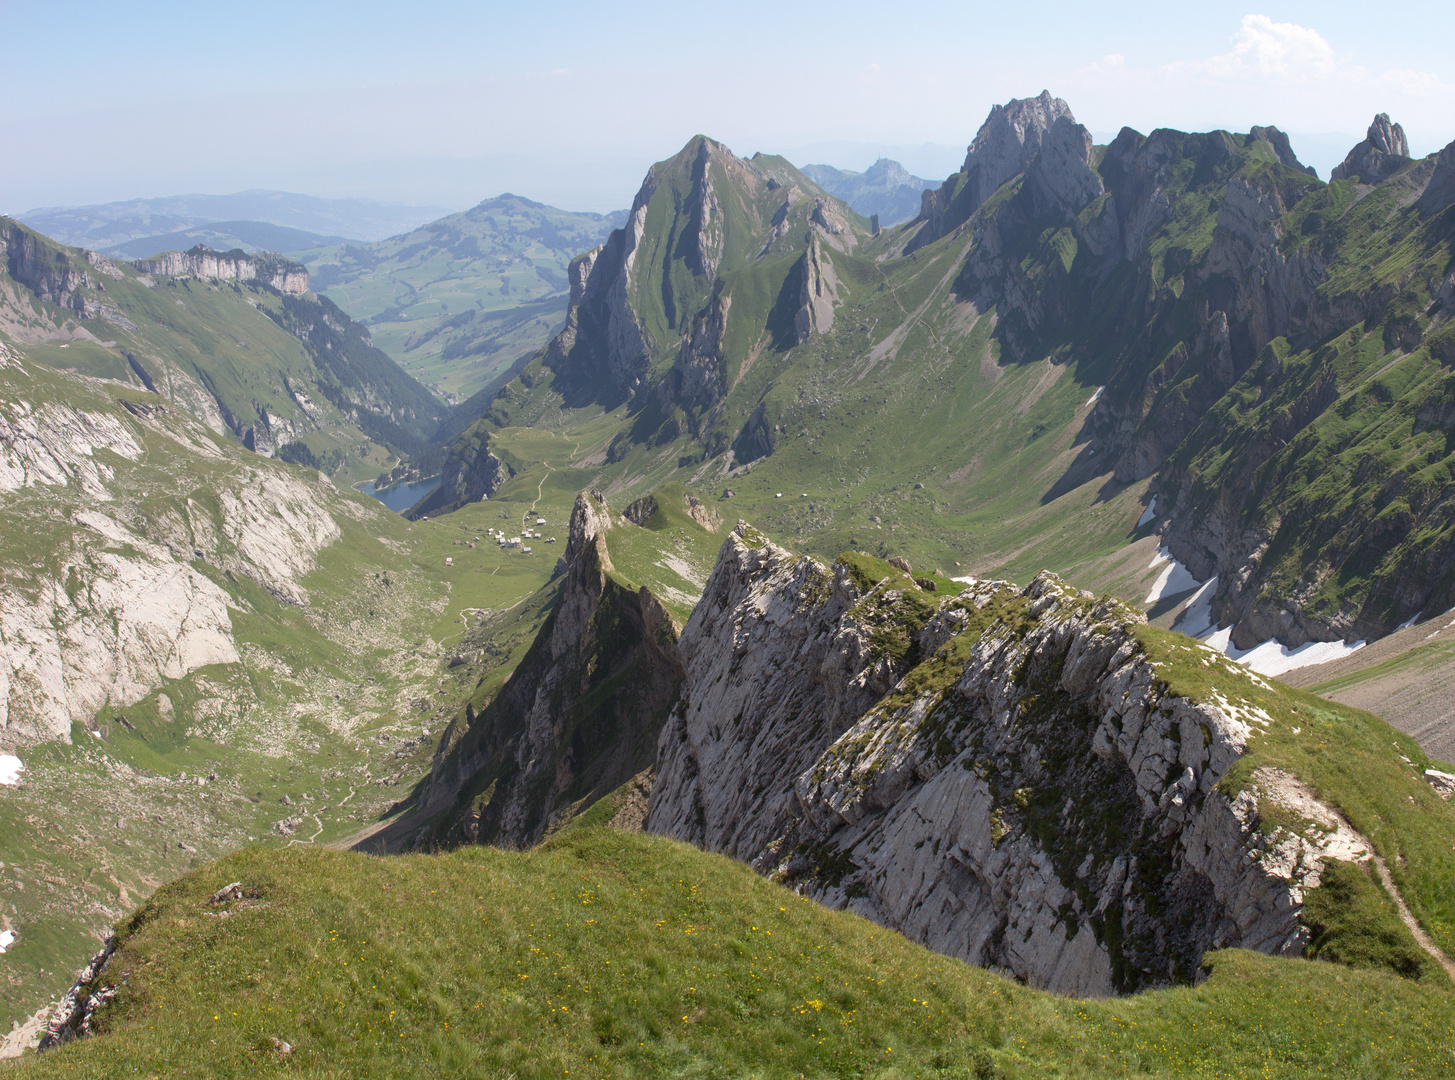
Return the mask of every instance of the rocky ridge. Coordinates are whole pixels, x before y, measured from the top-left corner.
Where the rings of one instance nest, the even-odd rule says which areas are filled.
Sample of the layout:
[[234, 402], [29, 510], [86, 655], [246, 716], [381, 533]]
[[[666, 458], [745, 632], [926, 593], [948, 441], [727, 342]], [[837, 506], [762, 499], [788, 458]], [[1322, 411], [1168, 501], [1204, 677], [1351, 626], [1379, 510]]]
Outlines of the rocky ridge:
[[[1231, 772], [1260, 731], [1280, 721], [1239, 696], [1249, 677], [1189, 639], [1171, 647], [1227, 682], [1203, 701], [1175, 695], [1141, 637], [1143, 618], [1116, 601], [1076, 592], [1046, 573], [1024, 588], [984, 581], [941, 601], [903, 572], [850, 559], [829, 569], [778, 547], [742, 523], [729, 539], [681, 640], [684, 688], [660, 739], [647, 828], [741, 859], [831, 906], [849, 908], [941, 951], [1060, 992], [1098, 995], [1195, 978], [1204, 951], [1229, 946], [1299, 956], [1310, 939], [1299, 906], [1329, 860], [1367, 859], [1370, 845], [1292, 776], [1270, 768], [1229, 787]], [[1260, 799], [1326, 822], [1326, 831], [1260, 830]]]
[[612, 510], [598, 491], [577, 495], [554, 606], [525, 657], [496, 696], [477, 708], [470, 704], [443, 733], [429, 775], [418, 795], [418, 813], [436, 818], [430, 837], [435, 842], [476, 842], [516, 848], [534, 845], [546, 832], [650, 767], [665, 711], [675, 699], [682, 675], [672, 617], [647, 587], [633, 588], [620, 581], [606, 546], [610, 529], [637, 527]]
[[248, 254], [240, 250], [216, 252], [199, 244], [185, 252], [169, 251], [147, 259], [133, 261], [132, 265], [144, 274], [211, 279], [226, 281], [260, 281], [283, 293], [297, 295], [309, 292], [310, 280], [308, 269], [301, 264], [271, 253]]
[[1331, 180], [1354, 179], [1367, 184], [1376, 184], [1388, 178], [1411, 160], [1406, 136], [1401, 124], [1391, 122], [1389, 114], [1381, 113], [1376, 116], [1368, 129], [1365, 139], [1351, 149], [1345, 160], [1331, 171]]
[[[677, 156], [652, 167], [634, 200], [626, 226], [613, 232], [603, 246], [572, 262], [568, 326], [546, 351], [545, 364], [557, 373], [568, 400], [591, 391], [620, 402], [654, 385], [672, 406], [700, 418], [728, 390], [728, 371], [713, 352], [712, 339], [720, 343], [731, 300], [731, 275], [758, 262], [805, 250], [819, 242], [839, 251], [852, 251], [863, 235], [843, 206], [786, 162], [760, 155], [745, 161], [714, 140], [698, 136]], [[816, 299], [819, 322], [825, 319], [824, 300]], [[673, 377], [659, 381], [674, 359]], [[690, 374], [694, 366], [708, 368], [703, 375]]]
[[[799, 174], [770, 158], [738, 159], [703, 137], [648, 173], [627, 227], [573, 266], [572, 309], [562, 335], [502, 392], [486, 421], [506, 428], [586, 406], [627, 409], [599, 461], [615, 482], [674, 462], [689, 483], [765, 467], [774, 488], [880, 487], [874, 469], [847, 476], [828, 467], [834, 454], [931, 464], [954, 455], [961, 462], [932, 497], [967, 510], [980, 496], [975, 479], [1018, 444], [1034, 457], [1053, 444], [1073, 451], [1060, 461], [1041, 460], [1040, 506], [1095, 481], [1099, 500], [1140, 484], [1157, 497], [1163, 545], [1202, 582], [1215, 576], [1210, 615], [1240, 649], [1275, 638], [1284, 646], [1369, 639], [1455, 604], [1455, 585], [1440, 571], [1452, 555], [1440, 435], [1450, 424], [1448, 360], [1452, 357], [1449, 207], [1455, 198], [1451, 150], [1417, 163], [1402, 157], [1399, 125], [1377, 118], [1354, 160], [1375, 152], [1393, 170], [1324, 184], [1298, 161], [1284, 132], [1262, 124], [1245, 133], [1124, 130], [1100, 148], [1064, 101], [1045, 94], [994, 108], [968, 148], [963, 168], [929, 195], [917, 220], [870, 237]], [[1011, 441], [962, 432], [948, 418], [985, 407], [1002, 375], [1041, 368], [1044, 380], [1026, 380], [1024, 407], [1073, 378], [1087, 389], [1085, 408], [1033, 423], [988, 410], [978, 430], [1018, 428]], [[884, 519], [842, 507], [808, 512], [800, 517], [830, 551]], [[944, 521], [937, 562], [946, 571], [965, 555], [991, 565], [1018, 557]], [[1342, 474], [1353, 504], [1311, 489], [1333, 470]], [[897, 439], [938, 409], [941, 422], [911, 443]], [[863, 405], [889, 408], [896, 424], [873, 426]], [[899, 476], [873, 494], [892, 500]]]

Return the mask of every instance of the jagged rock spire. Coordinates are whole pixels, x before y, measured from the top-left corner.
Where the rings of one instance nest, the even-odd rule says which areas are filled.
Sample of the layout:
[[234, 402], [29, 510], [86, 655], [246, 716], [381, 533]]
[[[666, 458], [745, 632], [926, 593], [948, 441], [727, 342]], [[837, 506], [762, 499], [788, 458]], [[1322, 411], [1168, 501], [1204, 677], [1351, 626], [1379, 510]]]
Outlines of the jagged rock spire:
[[1367, 131], [1365, 139], [1352, 148], [1344, 162], [1331, 171], [1331, 180], [1353, 178], [1367, 184], [1377, 184], [1390, 176], [1410, 160], [1407, 140], [1402, 126], [1391, 121], [1387, 113], [1377, 114]]

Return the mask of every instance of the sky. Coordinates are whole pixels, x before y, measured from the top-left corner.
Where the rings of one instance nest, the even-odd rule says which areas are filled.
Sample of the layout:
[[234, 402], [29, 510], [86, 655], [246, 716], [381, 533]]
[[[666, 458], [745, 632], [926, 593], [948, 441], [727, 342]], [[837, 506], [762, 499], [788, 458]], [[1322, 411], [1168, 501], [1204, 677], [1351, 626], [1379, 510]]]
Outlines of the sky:
[[955, 169], [991, 105], [1050, 89], [1102, 140], [1123, 127], [1245, 130], [1270, 123], [1292, 134], [1295, 151], [1325, 177], [1380, 111], [1403, 124], [1415, 155], [1435, 152], [1455, 138], [1455, 4], [1235, 3], [1097, 5], [1044, 0], [1035, 6], [927, 0], [904, 6], [843, 0], [830, 5], [740, 0], [697, 4], [560, 0], [552, 4], [274, 0], [169, 2], [0, 0], [0, 212], [197, 192], [218, 194], [260, 188], [462, 208], [507, 190], [569, 209], [605, 211], [628, 206], [649, 164], [673, 154], [695, 133], [710, 134], [744, 156], [758, 150], [860, 170], [886, 152], [920, 175], [938, 179]]

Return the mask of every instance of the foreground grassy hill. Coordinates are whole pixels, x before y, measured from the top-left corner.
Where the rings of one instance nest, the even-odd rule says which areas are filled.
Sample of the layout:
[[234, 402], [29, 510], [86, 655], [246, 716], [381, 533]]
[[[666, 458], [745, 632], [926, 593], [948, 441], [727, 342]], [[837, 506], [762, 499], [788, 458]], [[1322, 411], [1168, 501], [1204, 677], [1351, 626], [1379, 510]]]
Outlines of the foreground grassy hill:
[[[98, 1017], [98, 1034], [19, 1065], [17, 1077], [159, 1075], [351, 1077], [747, 1075], [777, 1077], [1445, 1076], [1455, 1024], [1455, 1000], [1446, 989], [1336, 965], [1231, 952], [1212, 954], [1204, 984], [1109, 1000], [1063, 1000], [933, 954], [856, 917], [821, 909], [728, 860], [660, 839], [579, 825], [529, 854], [483, 849], [384, 860], [335, 852], [243, 850], [168, 885], [119, 927], [120, 946], [100, 981], [120, 990]], [[212, 892], [240, 880], [246, 899], [212, 905]]]

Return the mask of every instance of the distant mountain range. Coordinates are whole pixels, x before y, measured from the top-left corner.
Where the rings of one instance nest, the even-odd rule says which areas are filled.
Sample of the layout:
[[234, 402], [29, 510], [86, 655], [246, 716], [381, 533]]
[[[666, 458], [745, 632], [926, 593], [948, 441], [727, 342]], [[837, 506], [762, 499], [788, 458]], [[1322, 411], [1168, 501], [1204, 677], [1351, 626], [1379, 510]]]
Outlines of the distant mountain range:
[[285, 253], [348, 242], [346, 237], [335, 235], [326, 235], [260, 221], [228, 221], [210, 223], [169, 233], [143, 237], [107, 248], [104, 253], [118, 258], [131, 259], [145, 258], [166, 251], [184, 251], [199, 244], [216, 251], [242, 250], [249, 253], [262, 251]]
[[[268, 247], [280, 251], [315, 245], [322, 239], [338, 237], [367, 242], [382, 240], [449, 213], [447, 208], [432, 206], [408, 206], [358, 198], [332, 199], [272, 190], [250, 190], [227, 195], [190, 194], [74, 207], [42, 207], [17, 215], [18, 220], [60, 243], [109, 253], [125, 244], [128, 250], [113, 252], [124, 257], [143, 257], [170, 248], [184, 249], [204, 239], [198, 238], [189, 243], [165, 239], [185, 230], [210, 229], [226, 234], [226, 226], [263, 223], [317, 235], [315, 239], [284, 241], [288, 246], [235, 233], [241, 247]], [[158, 247], [149, 238], [162, 241]]]
[[938, 187], [939, 182], [913, 176], [898, 162], [882, 157], [862, 173], [837, 168], [823, 164], [804, 165], [802, 172], [830, 194], [848, 203], [855, 211], [868, 217], [877, 215], [881, 226], [886, 227], [912, 219], [920, 212], [922, 191]]

